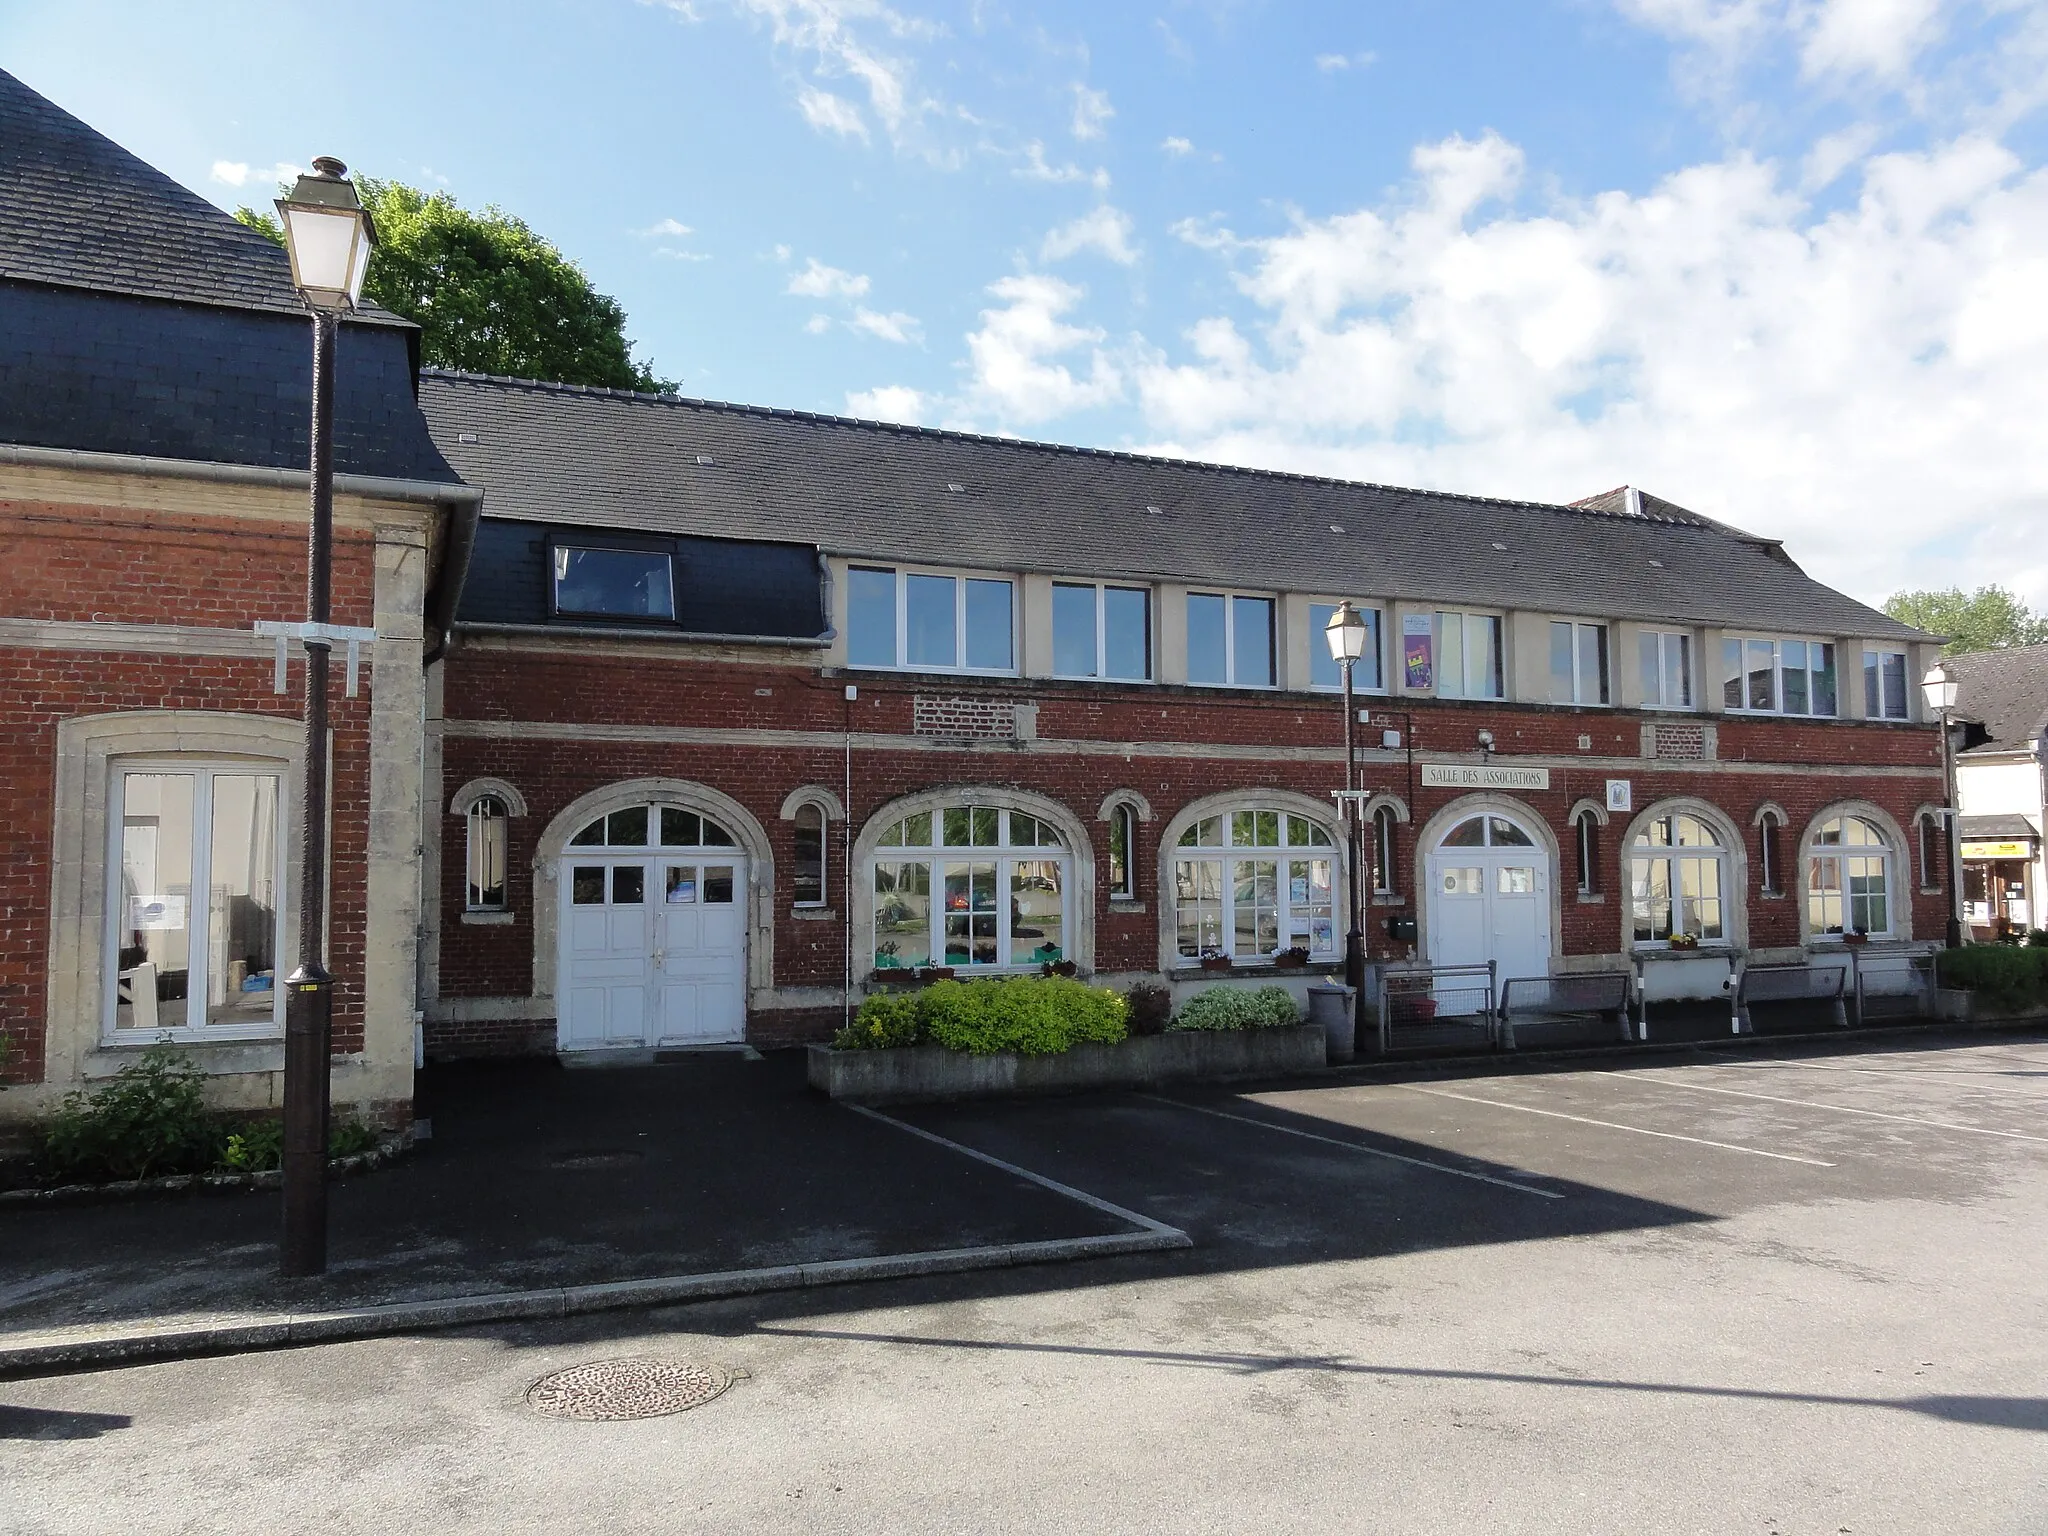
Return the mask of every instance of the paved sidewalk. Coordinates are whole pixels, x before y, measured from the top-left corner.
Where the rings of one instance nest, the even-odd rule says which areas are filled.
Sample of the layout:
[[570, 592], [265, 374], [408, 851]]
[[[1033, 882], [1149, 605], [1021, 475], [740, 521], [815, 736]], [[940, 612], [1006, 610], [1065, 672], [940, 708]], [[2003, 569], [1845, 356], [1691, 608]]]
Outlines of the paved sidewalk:
[[251, 1313], [288, 1314], [848, 1260], [1132, 1233], [1132, 1223], [881, 1120], [825, 1101], [806, 1089], [800, 1052], [759, 1059], [712, 1053], [652, 1067], [573, 1071], [548, 1063], [495, 1063], [431, 1068], [421, 1075], [418, 1102], [434, 1133], [411, 1158], [382, 1171], [331, 1185], [330, 1273], [318, 1280], [284, 1281], [276, 1275], [277, 1193], [209, 1193], [0, 1211], [0, 1348], [34, 1331], [125, 1324], [203, 1323]]

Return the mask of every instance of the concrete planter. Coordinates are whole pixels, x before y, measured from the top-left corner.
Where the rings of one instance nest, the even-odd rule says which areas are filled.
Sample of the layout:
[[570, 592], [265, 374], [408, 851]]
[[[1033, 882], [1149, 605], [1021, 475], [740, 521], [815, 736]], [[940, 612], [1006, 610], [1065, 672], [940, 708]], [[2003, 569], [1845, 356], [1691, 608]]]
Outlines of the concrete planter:
[[867, 1051], [838, 1051], [820, 1044], [808, 1047], [809, 1084], [833, 1098], [865, 1103], [903, 1102], [1069, 1092], [1105, 1088], [1145, 1088], [1178, 1081], [1280, 1076], [1325, 1065], [1324, 1029], [1308, 1024], [1246, 1031], [1172, 1031], [1156, 1036], [1133, 1037], [1113, 1045], [1086, 1044], [1053, 1056], [1023, 1056], [1012, 1053], [978, 1056], [933, 1046]]
[[1949, 1022], [1986, 1024], [2014, 1022], [2036, 1022], [2048, 1018], [2048, 1007], [1999, 1008], [1981, 1000], [1971, 991], [1937, 986], [1930, 991], [1929, 1010], [1932, 1017]]

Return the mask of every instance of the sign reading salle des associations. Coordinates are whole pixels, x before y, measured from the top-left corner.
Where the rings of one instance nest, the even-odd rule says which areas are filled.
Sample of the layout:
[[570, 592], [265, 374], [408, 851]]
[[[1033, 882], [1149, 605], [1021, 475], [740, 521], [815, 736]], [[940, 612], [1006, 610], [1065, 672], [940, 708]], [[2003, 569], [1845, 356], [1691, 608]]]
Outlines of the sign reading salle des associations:
[[1546, 790], [1551, 786], [1549, 768], [1454, 764], [1424, 764], [1421, 768], [1421, 783], [1428, 787]]

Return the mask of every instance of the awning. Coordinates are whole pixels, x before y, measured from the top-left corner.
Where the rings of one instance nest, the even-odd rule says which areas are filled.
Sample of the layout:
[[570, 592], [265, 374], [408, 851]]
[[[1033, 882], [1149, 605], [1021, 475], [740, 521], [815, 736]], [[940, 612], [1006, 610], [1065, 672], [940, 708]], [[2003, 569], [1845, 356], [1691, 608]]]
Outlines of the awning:
[[2040, 833], [2025, 815], [2016, 812], [1961, 817], [1961, 856], [1967, 860], [2032, 860], [2040, 842]]

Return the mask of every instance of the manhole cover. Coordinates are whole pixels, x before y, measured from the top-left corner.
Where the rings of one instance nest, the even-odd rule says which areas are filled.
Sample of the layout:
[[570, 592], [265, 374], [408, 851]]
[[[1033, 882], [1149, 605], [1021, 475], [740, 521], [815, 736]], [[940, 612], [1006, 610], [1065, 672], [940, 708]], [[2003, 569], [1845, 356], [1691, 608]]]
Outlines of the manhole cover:
[[605, 1169], [631, 1166], [643, 1160], [643, 1154], [636, 1150], [578, 1150], [555, 1155], [551, 1160], [551, 1166], [558, 1169], [573, 1170]]
[[583, 1364], [547, 1375], [532, 1384], [525, 1394], [528, 1405], [545, 1416], [587, 1421], [623, 1421], [671, 1415], [702, 1405], [722, 1394], [734, 1378], [725, 1367], [646, 1357], [630, 1357]]

